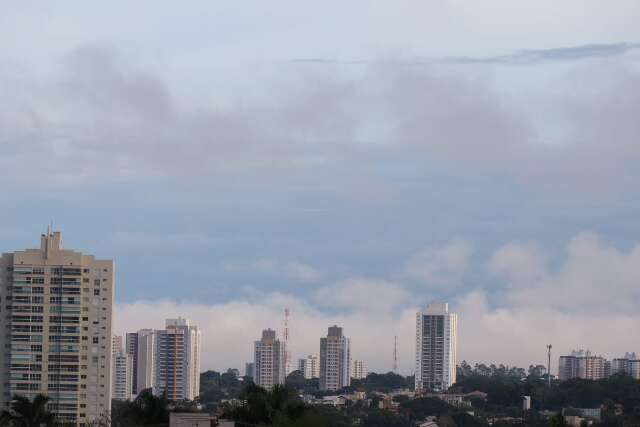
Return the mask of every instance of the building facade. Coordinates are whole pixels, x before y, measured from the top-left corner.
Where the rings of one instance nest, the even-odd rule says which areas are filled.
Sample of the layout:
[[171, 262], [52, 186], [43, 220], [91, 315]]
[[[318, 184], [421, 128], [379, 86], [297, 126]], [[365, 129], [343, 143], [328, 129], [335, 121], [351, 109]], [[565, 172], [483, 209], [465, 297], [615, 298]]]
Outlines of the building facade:
[[130, 355], [132, 366], [131, 396], [137, 396], [137, 373], [138, 351], [138, 333], [126, 333], [125, 337], [125, 349], [126, 353]]
[[132, 392], [133, 364], [132, 357], [122, 349], [120, 349], [115, 351], [112, 357], [112, 399], [123, 401], [130, 400], [132, 397]]
[[255, 384], [267, 389], [271, 389], [275, 384], [284, 384], [285, 380], [285, 344], [276, 338], [276, 331], [269, 329], [262, 331], [262, 338], [258, 341], [254, 341], [254, 368], [255, 372], [254, 380]]
[[199, 395], [200, 373], [200, 349], [201, 333], [197, 326], [193, 325], [189, 319], [177, 318], [179, 319], [166, 319], [166, 329], [154, 331], [155, 349], [154, 361], [155, 367], [155, 373], [152, 386], [154, 394], [159, 395], [165, 393], [170, 401], [195, 400]]
[[3, 386], [2, 407], [7, 408], [14, 393], [31, 398], [40, 392], [49, 396], [48, 409], [60, 419], [83, 426], [111, 409], [111, 380], [112, 312], [115, 281], [113, 260], [98, 260], [94, 256], [63, 248], [60, 231], [41, 235], [40, 248], [6, 253], [0, 259], [0, 297], [6, 308], [0, 317], [0, 341], [2, 362], [0, 366], [0, 382]]
[[366, 378], [368, 374], [368, 367], [366, 362], [362, 360], [353, 360], [351, 372], [351, 378], [360, 380]]
[[457, 344], [457, 314], [449, 312], [448, 303], [435, 302], [428, 305], [425, 310], [418, 312], [416, 316], [416, 351], [415, 384], [416, 391], [422, 391], [443, 392], [456, 382]]
[[594, 355], [588, 350], [573, 351], [569, 356], [560, 356], [559, 360], [558, 377], [561, 382], [569, 379], [576, 378], [595, 380], [606, 378], [612, 371], [620, 366], [625, 366], [618, 362], [609, 364], [603, 357]]
[[305, 379], [319, 378], [319, 359], [317, 356], [309, 355], [307, 357], [298, 360], [298, 369], [303, 375]]
[[136, 334], [137, 347], [136, 364], [136, 384], [134, 394], [138, 394], [145, 389], [153, 389], [156, 371], [156, 333], [151, 329], [141, 329]]
[[350, 372], [351, 368], [350, 345], [350, 340], [343, 335], [343, 329], [335, 325], [328, 328], [328, 332], [327, 337], [320, 338], [320, 390], [339, 390], [350, 385], [351, 376]]

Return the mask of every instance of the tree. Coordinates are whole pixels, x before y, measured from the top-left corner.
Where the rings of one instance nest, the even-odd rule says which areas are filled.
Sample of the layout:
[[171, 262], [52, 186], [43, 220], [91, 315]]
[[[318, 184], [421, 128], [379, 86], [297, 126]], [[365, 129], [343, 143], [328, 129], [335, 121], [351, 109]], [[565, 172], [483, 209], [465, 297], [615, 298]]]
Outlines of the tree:
[[27, 397], [18, 395], [14, 395], [10, 405], [10, 410], [3, 412], [1, 419], [8, 421], [12, 427], [30, 427], [53, 426], [55, 421], [55, 416], [48, 411], [46, 406], [49, 398], [43, 394], [39, 394], [34, 397], [33, 401]]
[[567, 427], [568, 425], [565, 420], [562, 414], [559, 413], [552, 417], [550, 421], [550, 426], [553, 427]]

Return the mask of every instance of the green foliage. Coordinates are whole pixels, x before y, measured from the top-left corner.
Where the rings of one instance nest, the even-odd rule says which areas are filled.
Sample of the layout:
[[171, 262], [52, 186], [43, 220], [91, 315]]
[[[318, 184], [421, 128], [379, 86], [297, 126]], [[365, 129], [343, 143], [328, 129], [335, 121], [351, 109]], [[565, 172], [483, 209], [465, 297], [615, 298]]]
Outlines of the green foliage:
[[244, 402], [239, 406], [225, 409], [224, 417], [232, 419], [244, 424], [271, 425], [280, 425], [287, 426], [304, 417], [308, 417], [307, 408], [299, 398], [295, 390], [282, 385], [275, 385], [272, 390], [268, 391], [254, 384], [250, 384], [240, 393], [240, 399]]
[[207, 406], [213, 408], [223, 399], [230, 399], [238, 397], [244, 385], [253, 382], [250, 377], [244, 377], [242, 381], [238, 378], [233, 370], [229, 369], [227, 372], [221, 374], [218, 372], [210, 370], [200, 374], [200, 401]]
[[371, 409], [368, 413], [363, 423], [363, 427], [410, 427], [410, 422], [405, 418], [388, 411], [376, 409]]
[[14, 395], [10, 407], [10, 411], [4, 411], [0, 416], [0, 425], [4, 425], [14, 427], [31, 427], [52, 426], [56, 425], [55, 416], [47, 410], [48, 397], [39, 393], [31, 400], [24, 396]]
[[385, 374], [371, 373], [363, 380], [352, 380], [352, 388], [360, 390], [375, 391], [387, 393], [393, 390], [400, 389], [410, 388], [410, 383], [409, 378], [391, 372]]
[[121, 402], [117, 401], [112, 401], [112, 406], [111, 423], [112, 427], [124, 427], [168, 424], [169, 420], [169, 414], [168, 401], [165, 395], [161, 396], [154, 396], [151, 389], [146, 389], [141, 392], [134, 401]]

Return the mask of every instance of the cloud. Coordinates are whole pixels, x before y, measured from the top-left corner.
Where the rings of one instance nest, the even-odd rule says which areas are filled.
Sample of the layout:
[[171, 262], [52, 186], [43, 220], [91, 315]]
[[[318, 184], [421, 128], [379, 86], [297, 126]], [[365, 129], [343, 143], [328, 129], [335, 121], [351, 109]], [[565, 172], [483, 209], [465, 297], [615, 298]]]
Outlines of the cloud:
[[[627, 251], [622, 251], [603, 242], [599, 236], [593, 233], [584, 232], [577, 235], [567, 244], [565, 257], [557, 268], [543, 270], [529, 276], [527, 281], [521, 282], [513, 291], [506, 294], [506, 300], [515, 306], [542, 306], [553, 307], [565, 312], [614, 313], [634, 313], [640, 298], [640, 289], [637, 285], [640, 281], [640, 245], [635, 245]], [[502, 271], [530, 274], [526, 270], [531, 264], [522, 257], [512, 257], [502, 263]]]
[[470, 244], [462, 240], [458, 240], [450, 243], [443, 247], [433, 247], [424, 249], [412, 256], [405, 264], [398, 277], [419, 282], [427, 287], [436, 288], [446, 288], [459, 286], [465, 273], [470, 269], [470, 260], [473, 250]]
[[[496, 174], [551, 194], [562, 192], [574, 196], [575, 190], [601, 195], [636, 187], [639, 177], [633, 166], [640, 156], [635, 138], [639, 131], [635, 115], [638, 95], [632, 89], [640, 78], [633, 55], [576, 63], [569, 78], [562, 68], [550, 68], [544, 80], [531, 68], [530, 77], [515, 90], [496, 84], [508, 71], [486, 68], [458, 68], [453, 64], [416, 67], [378, 58], [368, 63], [356, 73], [344, 70], [291, 65], [271, 65], [280, 77], [261, 80], [263, 97], [246, 94], [237, 98], [200, 102], [181, 95], [179, 83], [108, 45], [85, 45], [69, 53], [55, 70], [26, 72], [11, 66], [1, 78], [14, 83], [0, 89], [0, 127], [6, 130], [1, 137], [5, 154], [0, 161], [2, 175], [38, 184], [45, 176], [49, 182], [69, 185], [107, 180], [133, 182], [151, 178], [179, 177], [193, 181], [261, 184], [279, 182], [305, 182], [348, 197], [396, 192], [399, 184], [387, 172], [415, 162], [416, 167], [436, 163], [457, 176]], [[47, 158], [33, 174], [19, 174], [15, 167], [35, 158]], [[580, 53], [621, 49], [618, 45], [575, 47]], [[366, 168], [367, 164], [381, 165], [379, 169]]]
[[411, 297], [409, 293], [396, 284], [380, 280], [376, 280], [357, 278], [351, 278], [332, 285], [318, 289], [314, 294], [314, 299], [317, 304], [322, 307], [333, 309], [366, 310], [371, 312], [390, 311], [407, 304], [411, 301]]
[[533, 244], [523, 245], [511, 243], [503, 246], [496, 250], [491, 258], [489, 265], [490, 271], [499, 276], [504, 277], [509, 286], [527, 286], [539, 279], [546, 273], [547, 263], [546, 257], [542, 250]]
[[168, 300], [160, 301], [143, 301], [127, 304], [120, 304], [116, 306], [114, 333], [123, 334], [143, 327], [161, 329], [164, 325], [164, 319], [180, 315], [191, 319], [201, 328], [203, 337], [202, 370], [211, 369], [223, 370], [233, 366], [243, 371], [245, 362], [252, 360], [253, 342], [260, 337], [261, 330], [271, 328], [282, 334], [283, 310], [286, 306], [291, 309], [290, 326], [290, 346], [294, 359], [319, 353], [319, 338], [327, 333], [327, 328], [335, 324], [343, 327], [346, 335], [352, 339], [352, 357], [367, 360], [372, 369], [385, 372], [392, 369], [394, 336], [399, 335], [400, 354], [406, 357], [401, 363], [403, 371], [409, 372], [411, 368], [414, 331], [410, 328], [415, 322], [415, 310], [409, 309], [396, 313], [369, 312], [365, 310], [358, 310], [348, 314], [324, 314], [300, 299], [273, 294], [259, 302], [235, 301], [222, 304], [208, 305], [193, 303], [176, 303]]
[[299, 262], [284, 262], [270, 258], [261, 258], [250, 261], [223, 261], [223, 270], [232, 273], [256, 273], [264, 275], [282, 276], [294, 281], [304, 283], [317, 283], [322, 277], [322, 273], [310, 265]]

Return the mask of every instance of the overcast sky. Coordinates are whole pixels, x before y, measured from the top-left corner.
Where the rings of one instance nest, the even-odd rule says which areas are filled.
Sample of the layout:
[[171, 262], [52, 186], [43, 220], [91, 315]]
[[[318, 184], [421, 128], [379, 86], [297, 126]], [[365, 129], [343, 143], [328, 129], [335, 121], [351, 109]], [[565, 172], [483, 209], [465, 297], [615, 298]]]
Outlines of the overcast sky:
[[388, 371], [392, 368], [393, 336], [399, 336], [401, 371], [413, 371], [415, 311], [433, 300], [446, 300], [459, 315], [459, 357], [468, 361], [527, 365], [545, 362], [545, 344], [552, 343], [557, 355], [581, 347], [611, 357], [638, 350], [640, 335], [640, 193], [640, 3], [636, 0], [601, 1], [581, 0], [523, 2], [488, 0], [269, 2], [208, 1], [180, 3], [166, 1], [50, 3], [0, 0], [0, 203], [0, 251], [36, 246], [49, 220], [63, 233], [63, 245], [117, 261], [116, 332], [122, 333], [144, 327], [161, 328], [164, 318], [179, 315], [194, 318], [204, 333], [203, 369], [242, 368], [263, 328], [282, 329], [284, 307], [291, 308], [291, 349], [295, 358], [318, 352], [319, 336], [338, 323], [352, 339], [353, 357], [366, 360], [374, 371]]

